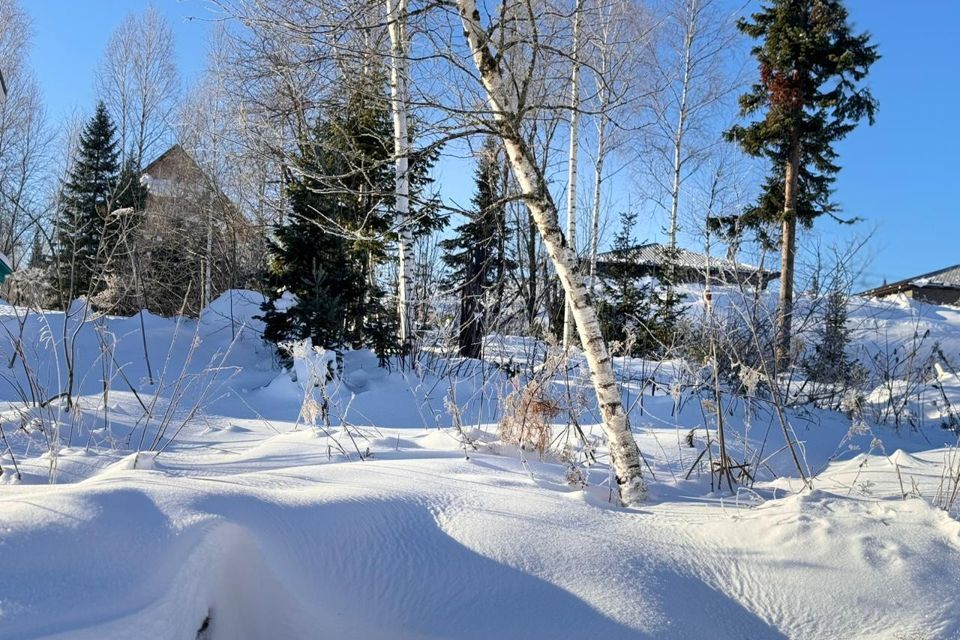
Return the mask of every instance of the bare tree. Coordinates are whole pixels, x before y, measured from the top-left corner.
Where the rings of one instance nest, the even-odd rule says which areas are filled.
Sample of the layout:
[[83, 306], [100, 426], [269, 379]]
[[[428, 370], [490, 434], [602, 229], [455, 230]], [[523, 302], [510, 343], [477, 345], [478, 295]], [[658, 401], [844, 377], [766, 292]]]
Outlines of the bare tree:
[[6, 86], [6, 97], [0, 104], [0, 250], [13, 260], [16, 268], [27, 253], [47, 211], [47, 204], [44, 200], [51, 169], [48, 159], [53, 138], [52, 131], [48, 128], [45, 109], [38, 83], [26, 63], [29, 41], [30, 24], [26, 14], [14, 0], [0, 0], [0, 63]]
[[661, 203], [668, 213], [669, 248], [676, 250], [680, 228], [683, 185], [721, 141], [720, 124], [727, 124], [717, 117], [726, 101], [737, 90], [737, 79], [730, 74], [729, 53], [736, 37], [731, 15], [724, 13], [719, 0], [670, 0], [658, 37], [651, 41], [653, 67], [659, 86], [651, 105], [653, 125], [648, 136], [651, 163], [649, 173], [659, 192], [666, 197]]
[[585, 26], [588, 47], [585, 57], [590, 63], [594, 84], [592, 113], [595, 126], [595, 141], [590, 218], [589, 267], [591, 286], [595, 279], [597, 258], [604, 212], [603, 187], [607, 177], [606, 161], [616, 143], [616, 137], [625, 138], [632, 136], [642, 127], [643, 123], [625, 123], [623, 116], [629, 108], [647, 98], [652, 92], [641, 69], [647, 65], [648, 47], [638, 47], [637, 42], [647, 42], [651, 30], [645, 7], [630, 0], [606, 0], [598, 3], [592, 20]]
[[[577, 251], [576, 230], [578, 163], [578, 156], [580, 141], [579, 125], [580, 111], [580, 44], [582, 25], [582, 0], [575, 0], [571, 52], [570, 111], [567, 193], [567, 242], [573, 251]], [[571, 301], [565, 298], [563, 345], [568, 350], [572, 345], [575, 328]]]
[[[407, 0], [386, 0], [388, 28], [391, 44], [390, 67], [391, 109], [393, 118], [395, 166], [395, 209], [399, 243], [399, 270], [398, 293], [400, 342], [406, 352], [412, 352], [415, 338], [416, 302], [413, 298], [415, 291], [415, 266], [413, 226], [409, 220], [410, 175], [409, 170], [410, 141], [408, 127], [408, 68], [409, 42], [407, 34], [407, 19], [408, 5]], [[415, 356], [411, 353], [410, 363], [416, 362]]]
[[180, 88], [175, 62], [173, 33], [167, 21], [151, 4], [142, 14], [128, 14], [110, 37], [97, 77], [98, 91], [108, 106], [117, 125], [123, 154], [131, 154], [137, 166], [142, 166], [169, 137]]

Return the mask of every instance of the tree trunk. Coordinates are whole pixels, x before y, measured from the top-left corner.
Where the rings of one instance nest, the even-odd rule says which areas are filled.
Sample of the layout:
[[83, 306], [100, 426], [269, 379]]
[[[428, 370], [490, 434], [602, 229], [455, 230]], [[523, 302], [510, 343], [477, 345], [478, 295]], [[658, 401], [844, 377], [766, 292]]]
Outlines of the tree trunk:
[[[579, 59], [579, 44], [581, 25], [581, 8], [582, 0], [575, 0], [572, 51], [572, 58], [569, 143], [567, 199], [567, 242], [572, 251], [576, 254], [576, 221], [579, 131], [579, 112], [580, 108], [579, 85], [580, 64]], [[573, 346], [575, 329], [571, 300], [566, 296], [565, 301], [563, 340], [563, 346], [565, 350]]]
[[796, 205], [800, 151], [798, 143], [794, 142], [786, 168], [784, 213], [782, 223], [781, 252], [781, 280], [777, 331], [776, 364], [779, 371], [785, 370], [790, 365], [791, 353], [793, 295], [795, 272], [794, 268], [796, 247]]
[[406, 32], [407, 0], [386, 0], [388, 27], [391, 44], [390, 68], [391, 104], [394, 134], [395, 172], [395, 207], [399, 240], [399, 282], [398, 287], [400, 340], [405, 352], [411, 354], [411, 362], [415, 362], [413, 351], [415, 347], [415, 305], [414, 296], [415, 264], [413, 231], [409, 214], [409, 157], [407, 69], [408, 44]]
[[559, 215], [546, 184], [518, 127], [518, 111], [504, 89], [504, 79], [498, 62], [489, 49], [486, 31], [482, 28], [475, 0], [456, 0], [466, 37], [515, 176], [546, 247], [571, 306], [574, 319], [589, 367], [603, 421], [602, 426], [608, 440], [612, 466], [617, 480], [620, 498], [627, 505], [643, 498], [642, 470], [639, 450], [629, 426], [609, 354], [601, 332], [597, 316], [578, 268], [576, 253], [566, 244], [559, 222]]
[[537, 261], [537, 247], [535, 225], [533, 217], [528, 208], [528, 219], [525, 240], [527, 255], [528, 280], [527, 288], [526, 312], [528, 327], [531, 331], [534, 328], [537, 320], [537, 308], [539, 292], [538, 281], [539, 267]]
[[591, 237], [589, 258], [590, 262], [589, 282], [591, 293], [595, 285], [600, 226], [603, 173], [606, 153], [607, 99], [605, 86], [598, 89], [599, 111], [597, 126], [597, 152], [594, 169], [594, 178], [591, 223]]
[[213, 236], [214, 232], [213, 209], [213, 203], [209, 201], [207, 216], [207, 227], [205, 255], [203, 295], [204, 300], [201, 305], [201, 309], [206, 307], [211, 303], [213, 294], [212, 271], [213, 255]]

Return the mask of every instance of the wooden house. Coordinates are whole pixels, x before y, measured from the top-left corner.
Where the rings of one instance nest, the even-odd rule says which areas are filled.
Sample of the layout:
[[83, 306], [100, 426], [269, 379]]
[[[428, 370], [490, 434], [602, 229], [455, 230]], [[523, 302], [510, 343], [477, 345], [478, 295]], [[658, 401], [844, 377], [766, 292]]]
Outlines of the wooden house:
[[861, 293], [861, 297], [884, 298], [892, 295], [903, 294], [909, 298], [933, 304], [944, 305], [960, 305], [960, 264], [935, 271], [890, 283]]
[[[712, 257], [683, 249], [676, 249], [675, 278], [677, 283], [709, 283], [713, 285], [736, 285], [741, 284], [765, 289], [770, 281], [779, 278], [779, 272], [766, 270], [759, 267], [724, 258]], [[608, 251], [597, 256], [597, 273], [602, 276], [611, 272], [614, 266], [620, 269], [626, 268], [629, 275], [635, 277], [650, 277], [659, 278], [663, 276], [670, 257], [669, 248], [660, 244], [650, 243], [632, 247], [625, 250]]]

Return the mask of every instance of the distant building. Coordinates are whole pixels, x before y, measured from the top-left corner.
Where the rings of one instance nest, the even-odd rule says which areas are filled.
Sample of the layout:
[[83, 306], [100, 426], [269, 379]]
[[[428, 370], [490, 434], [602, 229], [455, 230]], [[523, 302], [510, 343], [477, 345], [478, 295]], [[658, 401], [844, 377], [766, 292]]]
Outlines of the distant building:
[[899, 294], [903, 294], [912, 299], [939, 305], [960, 305], [960, 265], [954, 265], [946, 268], [884, 285], [861, 293], [863, 297], [882, 298]]
[[174, 144], [142, 170], [142, 181], [148, 189], [146, 209], [149, 210], [171, 201], [176, 201], [180, 211], [193, 217], [205, 218], [211, 206], [217, 218], [232, 218], [240, 214], [232, 202], [216, 185], [195, 160], [180, 144]]
[[[742, 284], [764, 289], [770, 281], [779, 278], [779, 272], [766, 270], [759, 267], [722, 258], [712, 257], [678, 248], [675, 270], [675, 278], [678, 283], [699, 283], [704, 284], [708, 281], [714, 285], [731, 285]], [[636, 246], [625, 250], [608, 251], [597, 256], [597, 273], [602, 276], [609, 273], [614, 265], [619, 267], [628, 266], [628, 273], [636, 277], [660, 277], [664, 274], [668, 259], [669, 248], [661, 244], [651, 243]]]
[[260, 250], [254, 228], [216, 182], [180, 144], [175, 144], [143, 169], [141, 179], [146, 191], [142, 220], [137, 228], [138, 240], [138, 277], [144, 280], [147, 301], [129, 300], [129, 306], [145, 304], [151, 311], [164, 315], [184, 314], [195, 315], [221, 292], [244, 285]]

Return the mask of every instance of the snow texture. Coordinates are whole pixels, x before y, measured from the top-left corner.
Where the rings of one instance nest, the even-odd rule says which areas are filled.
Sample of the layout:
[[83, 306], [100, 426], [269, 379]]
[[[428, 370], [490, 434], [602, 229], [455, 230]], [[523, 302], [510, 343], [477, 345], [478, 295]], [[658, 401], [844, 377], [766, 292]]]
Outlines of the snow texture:
[[[697, 403], [678, 394], [648, 394], [641, 381], [655, 365], [666, 380], [672, 364], [617, 360], [633, 429], [652, 469], [646, 503], [627, 510], [611, 505], [609, 478], [595, 407], [575, 361], [572, 396], [559, 375], [551, 387], [597, 446], [599, 463], [585, 468], [586, 487], [567, 483], [568, 464], [497, 441], [498, 400], [510, 389], [503, 368], [435, 356], [418, 372], [380, 368], [369, 352], [331, 353], [304, 347], [291, 371], [281, 370], [260, 335], [258, 294], [235, 290], [218, 299], [196, 320], [155, 317], [94, 318], [78, 303], [68, 316], [0, 306], [2, 367], [11, 361], [10, 339], [23, 323], [25, 353], [0, 374], [0, 417], [10, 448], [0, 445], [0, 639], [206, 638], [772, 638], [960, 638], [960, 522], [936, 503], [946, 475], [960, 469], [955, 433], [941, 427], [946, 409], [939, 389], [960, 404], [960, 378], [947, 371], [915, 401], [916, 425], [858, 424], [843, 414], [806, 407], [789, 414], [816, 489], [804, 491], [770, 410], [732, 405], [727, 423], [739, 458], [756, 451], [760, 476], [753, 489], [717, 492], [693, 463], [701, 450], [704, 415]], [[852, 318], [864, 326], [856, 345], [865, 352], [929, 329], [941, 349], [960, 353], [960, 312], [901, 300], [861, 305]], [[543, 345], [529, 339], [491, 336], [489, 348], [502, 363], [534, 361]], [[64, 336], [76, 331], [75, 407], [54, 396], [65, 388]], [[465, 446], [447, 409], [453, 399], [472, 446]], [[105, 370], [114, 383], [105, 403], [101, 388]], [[31, 407], [30, 388], [49, 404]], [[104, 367], [102, 341], [116, 354]], [[328, 417], [308, 409], [327, 401]], [[152, 370], [146, 368], [142, 322]], [[141, 402], [154, 418], [145, 422]]]

